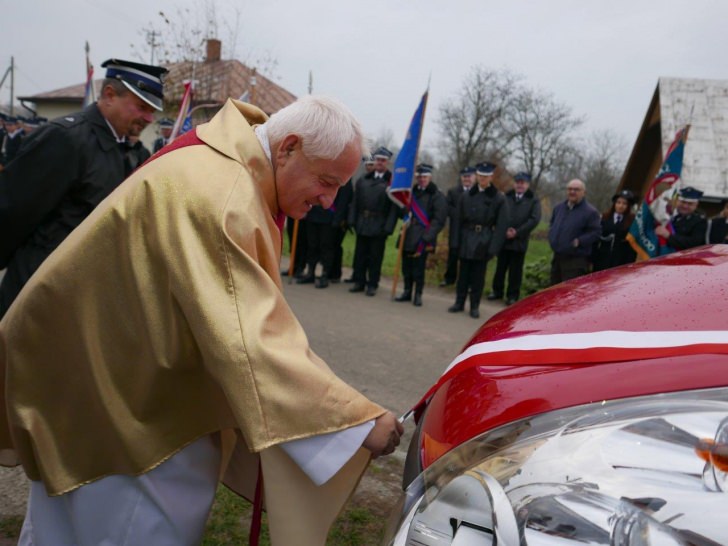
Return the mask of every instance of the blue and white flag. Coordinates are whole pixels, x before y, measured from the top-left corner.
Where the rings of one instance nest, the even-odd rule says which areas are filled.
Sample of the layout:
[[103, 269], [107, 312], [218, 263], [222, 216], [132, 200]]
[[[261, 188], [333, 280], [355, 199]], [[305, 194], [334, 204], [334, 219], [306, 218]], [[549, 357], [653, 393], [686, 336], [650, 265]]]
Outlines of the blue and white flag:
[[397, 156], [390, 185], [387, 191], [388, 196], [400, 207], [409, 209], [415, 168], [428, 97], [428, 90], [422, 97], [418, 107], [413, 116], [404, 142]]

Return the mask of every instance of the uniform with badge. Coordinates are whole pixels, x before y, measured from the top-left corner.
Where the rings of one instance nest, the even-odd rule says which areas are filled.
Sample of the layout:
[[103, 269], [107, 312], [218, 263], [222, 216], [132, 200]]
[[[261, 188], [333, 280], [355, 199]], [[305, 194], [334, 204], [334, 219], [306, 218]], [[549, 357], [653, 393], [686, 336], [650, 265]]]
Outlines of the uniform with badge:
[[[0, 269], [7, 267], [0, 289], [0, 318], [4, 314], [26, 282], [47, 257], [127, 176], [124, 156], [126, 145], [122, 138], [117, 138], [96, 103], [80, 112], [54, 120], [31, 133], [15, 160], [0, 173], [0, 261]], [[162, 103], [162, 77], [166, 69], [124, 61], [110, 60], [101, 65], [107, 68], [106, 77], [120, 80], [124, 86], [148, 104], [160, 110]]]
[[[520, 172], [515, 175], [516, 189], [510, 190], [506, 195], [510, 217], [509, 228], [513, 236], [508, 235], [502, 249], [498, 255], [497, 265], [493, 280], [492, 292], [488, 295], [488, 300], [499, 300], [506, 296], [506, 304], [510, 305], [519, 299], [523, 274], [523, 268], [531, 232], [536, 228], [541, 218], [541, 206], [539, 200], [529, 187], [531, 180], [530, 174], [524, 172]], [[506, 275], [508, 275], [508, 283], [506, 291]]]
[[[354, 195], [349, 214], [349, 225], [353, 226], [357, 236], [353, 277], [354, 285], [349, 292], [365, 292], [370, 296], [374, 296], [378, 287], [387, 236], [392, 235], [397, 219], [397, 210], [387, 193], [392, 174], [388, 169], [383, 172], [372, 171], [359, 180], [354, 190]], [[375, 159], [390, 160], [392, 152], [381, 146], [373, 155]]]
[[399, 302], [407, 302], [412, 301], [415, 306], [422, 306], [422, 294], [425, 283], [425, 274], [428, 255], [434, 251], [438, 234], [444, 227], [447, 217], [447, 203], [444, 195], [431, 180], [433, 167], [427, 164], [421, 164], [416, 167], [415, 172], [417, 182], [412, 190], [411, 205], [409, 212], [410, 218], [404, 235], [402, 265], [402, 272], [404, 283], [404, 290], [395, 300]]
[[493, 163], [483, 162], [476, 166], [477, 181], [460, 200], [455, 224], [458, 235], [457, 245], [460, 262], [460, 271], [456, 287], [456, 303], [448, 309], [448, 312], [463, 312], [466, 299], [470, 295], [470, 317], [479, 318], [479, 307], [485, 282], [485, 277], [487, 262], [500, 252], [504, 242], [509, 219], [508, 208], [504, 194], [491, 183], [496, 167]]
[[442, 287], [454, 284], [458, 276], [458, 250], [456, 246], [457, 232], [453, 227], [458, 206], [462, 195], [472, 187], [472, 180], [475, 175], [475, 167], [468, 166], [460, 170], [460, 180], [457, 186], [451, 188], [447, 191], [446, 198], [448, 209], [449, 232], [448, 237], [448, 256], [446, 269], [443, 280], [439, 285]]
[[[598, 271], [634, 262], [636, 258], [636, 253], [626, 238], [629, 233], [631, 225], [634, 220], [634, 214], [630, 211], [635, 202], [634, 194], [629, 190], [623, 190], [612, 197], [612, 205], [609, 210], [602, 215], [601, 222], [601, 236], [594, 246], [592, 253], [593, 270]], [[627, 201], [628, 208], [624, 214], [618, 213], [615, 209], [616, 202], [620, 198]]]
[[160, 129], [161, 136], [154, 140], [153, 145], [153, 153], [157, 152], [169, 143], [172, 130], [174, 125], [174, 121], [168, 118], [163, 118], [158, 121], [158, 125]]
[[[696, 210], [688, 214], [684, 214], [680, 213], [680, 206], [678, 203], [678, 213], [672, 220], [672, 224], [674, 231], [667, 240], [667, 245], [676, 250], [682, 250], [698, 246], [705, 244], [708, 224], [705, 216]], [[690, 186], [680, 190], [678, 194], [678, 200], [681, 201], [694, 204], [696, 206], [704, 192]]]

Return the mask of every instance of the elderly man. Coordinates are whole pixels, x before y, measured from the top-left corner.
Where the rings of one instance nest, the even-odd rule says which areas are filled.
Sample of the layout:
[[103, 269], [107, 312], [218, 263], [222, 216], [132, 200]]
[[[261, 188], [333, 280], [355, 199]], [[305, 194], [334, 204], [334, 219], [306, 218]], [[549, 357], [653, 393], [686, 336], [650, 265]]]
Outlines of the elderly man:
[[567, 199], [556, 206], [552, 213], [548, 236], [550, 245], [553, 251], [553, 256], [551, 268], [551, 285], [586, 274], [589, 270], [592, 247], [601, 235], [600, 213], [586, 200], [586, 187], [583, 181], [575, 179], [568, 182], [567, 187]]
[[140, 133], [153, 119], [153, 111], [162, 109], [164, 68], [114, 59], [102, 63], [107, 70], [99, 100], [81, 112], [53, 120], [28, 136], [15, 159], [0, 175], [0, 269], [8, 267], [0, 289], [0, 319], [21, 289], [41, 263], [86, 217], [108, 195], [130, 174], [131, 166], [125, 157], [127, 135]]
[[655, 227], [655, 233], [666, 240], [668, 247], [677, 250], [682, 250], [705, 244], [708, 225], [706, 217], [697, 211], [698, 203], [704, 192], [690, 186], [688, 186], [678, 191], [677, 213], [672, 220], [673, 231], [662, 225]]
[[283, 217], [302, 218], [315, 205], [329, 208], [339, 188], [351, 177], [362, 154], [362, 132], [352, 114], [335, 100], [307, 96], [267, 119], [257, 108], [230, 100], [211, 122], [185, 134], [130, 177], [86, 219], [40, 267], [0, 323], [0, 367], [5, 369], [0, 399], [9, 420], [0, 422], [0, 449], [12, 447], [33, 484], [20, 544], [51, 544], [199, 544], [219, 478], [236, 491], [265, 500], [273, 545], [324, 545], [328, 528], [372, 456], [393, 452], [403, 429], [393, 416], [344, 383], [311, 350], [303, 330], [282, 295], [279, 272]]
[[[506, 194], [506, 199], [509, 205], [510, 215], [509, 227], [506, 232], [506, 240], [502, 249], [498, 256], [496, 271], [493, 279], [492, 292], [488, 295], [487, 300], [501, 300], [506, 293], [506, 304], [510, 305], [519, 299], [525, 259], [531, 232], [536, 228], [541, 218], [541, 210], [540, 201], [530, 189], [531, 176], [525, 172], [518, 172], [514, 178], [514, 188]], [[505, 291], [505, 282], [506, 274], [508, 274], [508, 287]]]

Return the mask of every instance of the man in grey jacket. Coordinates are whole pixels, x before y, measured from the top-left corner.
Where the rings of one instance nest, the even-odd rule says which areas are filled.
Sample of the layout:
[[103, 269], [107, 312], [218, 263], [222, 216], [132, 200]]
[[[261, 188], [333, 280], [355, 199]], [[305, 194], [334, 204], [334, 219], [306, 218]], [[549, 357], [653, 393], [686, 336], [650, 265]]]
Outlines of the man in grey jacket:
[[586, 189], [584, 182], [578, 179], [574, 179], [567, 183], [567, 199], [554, 208], [550, 222], [549, 235], [549, 242], [554, 254], [551, 269], [551, 281], [552, 285], [589, 273], [590, 258], [593, 245], [601, 234], [600, 213], [585, 199]]
[[[541, 210], [540, 201], [530, 189], [531, 176], [525, 172], [520, 172], [515, 175], [514, 180], [515, 187], [506, 194], [506, 199], [509, 205], [509, 211], [510, 223], [505, 236], [506, 240], [502, 249], [498, 256], [497, 266], [493, 281], [492, 292], [488, 295], [487, 300], [502, 300], [505, 293], [507, 306], [519, 300], [525, 257], [531, 233], [539, 223], [541, 216]], [[504, 293], [506, 272], [508, 275], [508, 289]]]

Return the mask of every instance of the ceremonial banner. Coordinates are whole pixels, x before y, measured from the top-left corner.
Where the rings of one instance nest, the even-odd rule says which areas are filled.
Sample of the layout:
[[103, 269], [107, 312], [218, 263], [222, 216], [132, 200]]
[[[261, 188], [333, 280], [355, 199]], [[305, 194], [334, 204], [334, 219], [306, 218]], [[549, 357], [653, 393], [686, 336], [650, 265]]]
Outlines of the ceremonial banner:
[[401, 208], [409, 208], [411, 195], [414, 171], [416, 163], [428, 96], [427, 90], [422, 97], [419, 105], [413, 116], [404, 142], [395, 161], [391, 183], [387, 191], [389, 197]]
[[674, 140], [667, 152], [663, 163], [638, 210], [634, 221], [626, 238], [637, 254], [637, 261], [644, 260], [669, 253], [673, 251], [667, 244], [666, 240], [658, 236], [655, 232], [656, 225], [664, 225], [672, 234], [673, 230], [671, 222], [674, 201], [678, 188], [676, 183], [680, 180], [685, 144], [690, 126], [686, 125], [677, 132]]
[[193, 83], [192, 81], [188, 81], [183, 84], [185, 89], [183, 95], [180, 105], [180, 109], [170, 136], [170, 142], [180, 135], [192, 129], [191, 108], [192, 110]]

